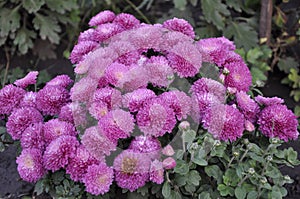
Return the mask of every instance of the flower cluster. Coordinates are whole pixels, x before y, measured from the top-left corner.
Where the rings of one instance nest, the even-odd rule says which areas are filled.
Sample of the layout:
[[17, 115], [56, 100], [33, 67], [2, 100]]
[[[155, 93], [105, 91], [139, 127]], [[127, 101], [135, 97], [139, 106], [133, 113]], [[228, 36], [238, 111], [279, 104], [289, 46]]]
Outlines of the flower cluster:
[[[142, 23], [132, 15], [124, 13], [117, 15], [110, 11], [102, 11], [89, 21], [91, 28], [81, 33], [70, 57], [71, 61], [75, 66], [75, 74], [81, 77], [69, 90], [72, 81], [67, 75], [60, 75], [51, 80], [38, 92], [27, 91], [27, 85], [34, 84], [38, 73], [33, 72], [0, 90], [0, 108], [2, 116], [8, 117], [6, 125], [8, 132], [14, 140], [20, 140], [23, 151], [17, 159], [19, 174], [25, 181], [36, 182], [49, 171], [55, 172], [63, 168], [72, 180], [84, 183], [87, 192], [96, 195], [107, 193], [114, 180], [119, 187], [133, 191], [143, 186], [149, 181], [159, 184], [163, 183], [165, 170], [173, 169], [176, 165], [173, 148], [169, 145], [163, 148], [158, 138], [174, 134], [180, 121], [193, 118], [196, 123], [200, 124], [217, 139], [224, 141], [234, 141], [242, 136], [245, 131], [253, 132], [257, 125], [262, 134], [268, 137], [277, 137], [283, 140], [296, 139], [298, 135], [296, 118], [278, 98], [266, 98], [259, 96], [253, 99], [247, 94], [252, 82], [250, 71], [240, 56], [236, 53], [234, 44], [224, 37], [204, 39], [194, 42], [195, 34], [191, 25], [185, 20], [176, 18], [168, 20], [162, 24], [149, 25]], [[195, 79], [199, 73], [202, 62], [211, 62], [219, 71], [219, 77], [215, 80], [203, 77], [197, 79], [186, 90], [172, 89], [174, 78], [181, 80], [186, 78]], [[114, 158], [113, 165], [108, 165], [105, 158], [118, 149], [122, 140], [131, 140], [127, 148]], [[183, 121], [180, 129], [188, 127]]]

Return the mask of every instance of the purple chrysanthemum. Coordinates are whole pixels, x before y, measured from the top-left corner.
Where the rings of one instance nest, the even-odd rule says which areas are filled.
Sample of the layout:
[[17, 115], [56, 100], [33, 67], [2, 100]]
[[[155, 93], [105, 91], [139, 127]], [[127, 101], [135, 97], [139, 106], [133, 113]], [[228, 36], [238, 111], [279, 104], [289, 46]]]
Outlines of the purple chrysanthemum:
[[75, 157], [70, 159], [66, 169], [66, 173], [69, 174], [70, 174], [70, 178], [75, 181], [82, 181], [82, 179], [86, 172], [88, 167], [93, 164], [97, 164], [98, 162], [97, 160], [90, 155], [86, 148], [81, 145], [77, 148]]
[[25, 88], [29, 85], [37, 83], [36, 82], [37, 77], [39, 73], [40, 72], [34, 71], [30, 72], [29, 72], [24, 78], [16, 80], [14, 83], [16, 86], [23, 88]]
[[23, 149], [30, 148], [34, 148], [42, 150], [44, 150], [45, 145], [43, 133], [43, 123], [41, 122], [39, 123], [35, 123], [27, 127], [23, 133], [22, 134], [20, 141], [21, 145]]
[[18, 165], [17, 169], [21, 178], [26, 181], [35, 183], [36, 182], [46, 174], [46, 171], [43, 166], [42, 159], [42, 153], [40, 150], [32, 148], [33, 149], [23, 149], [21, 153], [17, 158], [16, 162]]
[[37, 93], [35, 92], [30, 91], [26, 93], [20, 103], [20, 107], [31, 107], [36, 108], [36, 97]]
[[138, 89], [130, 93], [125, 94], [123, 97], [123, 105], [126, 107], [128, 107], [130, 112], [135, 112], [139, 111], [140, 108], [144, 106], [142, 105], [147, 102], [149, 100], [156, 97], [155, 93], [152, 90], [148, 89]]
[[243, 135], [244, 127], [245, 120], [243, 114], [239, 112], [239, 110], [233, 106], [220, 104], [221, 105], [217, 105], [210, 107], [210, 108], [204, 116], [203, 121], [204, 125], [203, 126], [216, 138], [224, 141], [231, 140], [229, 141], [234, 141], [238, 138], [239, 138]]
[[139, 88], [146, 88], [148, 84], [148, 79], [147, 72], [144, 68], [134, 64], [135, 65], [131, 65], [128, 71], [125, 75], [122, 82], [122, 88], [126, 91], [128, 92], [133, 91]]
[[163, 27], [168, 29], [171, 30], [180, 32], [194, 39], [195, 35], [193, 28], [189, 22], [183, 19], [173, 18], [168, 20], [163, 23]]
[[259, 115], [258, 121], [257, 122], [260, 126], [259, 125], [259, 129], [265, 136], [270, 137], [277, 137], [287, 142], [290, 138], [295, 140], [299, 137], [299, 132], [297, 130], [298, 123], [297, 118], [291, 110], [287, 110], [289, 109], [284, 105], [278, 104], [274, 104], [276, 105], [271, 105], [264, 108]]
[[164, 180], [164, 172], [163, 163], [157, 160], [155, 160], [151, 162], [150, 171], [150, 181], [151, 181], [158, 184], [162, 184]]
[[134, 119], [130, 113], [120, 109], [116, 109], [111, 111], [106, 115], [99, 120], [98, 124], [99, 128], [103, 130], [103, 132], [109, 139], [110, 140], [115, 143], [121, 138], [125, 138], [129, 137], [134, 128]]
[[81, 79], [81, 80], [74, 84], [73, 88], [72, 86], [70, 93], [72, 102], [73, 101], [87, 102], [92, 96], [97, 87], [97, 81], [91, 78], [85, 77]]
[[113, 36], [123, 31], [123, 29], [120, 25], [112, 23], [105, 23], [107, 24], [102, 24], [98, 26], [95, 30], [93, 34], [93, 37], [99, 42], [103, 42]]
[[107, 104], [105, 102], [99, 101], [94, 101], [89, 107], [89, 112], [95, 119], [99, 120], [107, 114], [110, 110], [108, 108]]
[[144, 186], [145, 184], [149, 179], [149, 173], [150, 159], [145, 154], [137, 152], [135, 152], [131, 150], [125, 150], [116, 157], [113, 165], [115, 173], [115, 179], [119, 187], [129, 189], [131, 192], [134, 191], [140, 187]]
[[78, 38], [78, 43], [84, 42], [86, 41], [90, 41], [97, 42], [96, 38], [94, 38], [95, 33], [95, 29], [93, 28], [89, 28], [91, 29], [88, 29], [83, 32], [81, 32]]
[[238, 107], [244, 115], [246, 119], [253, 123], [256, 122], [257, 118], [257, 114], [259, 113], [260, 109], [257, 103], [252, 99], [250, 97], [247, 93], [241, 91], [241, 92], [236, 93], [236, 98]]
[[75, 136], [63, 135], [56, 139], [51, 142], [47, 147], [44, 153], [43, 160], [44, 158], [44, 165], [46, 169], [53, 171], [53, 172], [65, 167], [69, 162], [70, 159], [74, 158], [75, 154], [76, 154], [76, 150], [79, 145], [79, 143]]
[[167, 58], [169, 61], [171, 68], [181, 77], [191, 77], [197, 74], [198, 70], [198, 69], [184, 58], [184, 57], [171, 52], [167, 54]]
[[44, 124], [44, 134], [45, 142], [48, 144], [53, 140], [63, 135], [65, 135], [76, 136], [78, 132], [76, 132], [76, 130], [73, 124], [68, 122], [62, 121], [61, 121], [58, 119], [51, 119]]
[[23, 108], [15, 109], [9, 117], [7, 123], [6, 122], [7, 131], [12, 137], [15, 140], [20, 139], [25, 129], [32, 124], [36, 123], [41, 122], [43, 121], [43, 117], [39, 111], [34, 108], [30, 107], [25, 107]]
[[46, 86], [60, 86], [65, 88], [69, 86], [69, 85], [73, 83], [73, 80], [67, 75], [59, 75], [57, 76], [48, 82], [47, 81]]
[[111, 11], [107, 10], [103, 10], [105, 11], [102, 11], [90, 19], [89, 24], [88, 22], [89, 26], [96, 26], [106, 23], [112, 22], [114, 20], [115, 16], [115, 14]]
[[280, 98], [276, 97], [269, 97], [257, 96], [256, 98], [255, 96], [255, 101], [261, 105], [264, 106], [269, 106], [273, 105], [280, 104], [284, 103], [284, 100]]
[[61, 107], [63, 106], [69, 102], [69, 92], [65, 88], [58, 86], [46, 86], [38, 92], [36, 98], [36, 103], [38, 110], [40, 110], [43, 114], [48, 115], [58, 115], [60, 112]]
[[105, 77], [108, 82], [109, 83], [113, 85], [118, 87], [122, 87], [123, 85], [124, 77], [129, 69], [129, 67], [123, 64], [117, 63], [119, 62], [114, 62], [114, 63], [107, 67], [105, 71]]
[[84, 177], [83, 181], [86, 187], [86, 191], [94, 195], [99, 195], [99, 194], [103, 195], [104, 193], [108, 192], [113, 181], [114, 173], [112, 168], [103, 163], [99, 163], [101, 164], [94, 164], [88, 167], [87, 172]]
[[133, 15], [125, 13], [120, 13], [122, 14], [118, 14], [114, 20], [113, 23], [120, 25], [123, 29], [128, 30], [139, 26], [140, 25], [140, 21], [133, 16]]
[[107, 105], [108, 109], [115, 109], [120, 107], [122, 103], [122, 99], [121, 92], [111, 87], [106, 87], [104, 88], [98, 89], [94, 92], [93, 101], [96, 102], [103, 102]]
[[128, 52], [125, 53], [120, 55], [116, 61], [117, 62], [123, 64], [127, 66], [131, 66], [129, 65], [134, 64], [138, 62], [138, 61], [141, 57], [141, 55], [139, 51], [135, 50], [134, 51]]
[[96, 42], [92, 41], [82, 41], [75, 45], [70, 55], [70, 59], [73, 64], [79, 63], [83, 59], [84, 55], [85, 55], [97, 48], [100, 45]]
[[82, 144], [89, 152], [92, 156], [99, 160], [102, 160], [105, 154], [106, 155], [110, 155], [110, 152], [116, 150], [116, 144], [110, 141], [107, 137], [102, 131], [102, 130], [97, 127], [96, 125], [85, 130], [85, 132], [81, 139], [82, 143]]
[[26, 92], [24, 89], [17, 87], [11, 84], [4, 86], [0, 91], [0, 115], [5, 114], [9, 114], [12, 112], [14, 108], [17, 108], [19, 104]]
[[129, 148], [136, 152], [144, 153], [152, 159], [156, 159], [159, 158], [159, 154], [161, 150], [161, 145], [158, 139], [153, 137], [145, 136], [137, 136], [131, 142]]

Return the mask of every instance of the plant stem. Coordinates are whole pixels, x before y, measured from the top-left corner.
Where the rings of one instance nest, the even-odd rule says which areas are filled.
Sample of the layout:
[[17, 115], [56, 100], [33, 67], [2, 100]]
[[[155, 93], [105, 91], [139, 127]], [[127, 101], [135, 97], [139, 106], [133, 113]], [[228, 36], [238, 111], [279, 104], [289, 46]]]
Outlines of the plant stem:
[[249, 150], [250, 149], [246, 149], [246, 150], [243, 155], [239, 161], [239, 163], [242, 162], [242, 161], [245, 157]]
[[144, 19], [146, 23], [150, 24], [151, 23], [148, 19], [140, 10], [136, 5], [129, 0], [124, 0], [143, 18]]
[[5, 85], [8, 72], [8, 71], [10, 64], [10, 55], [9, 55], [7, 47], [5, 45], [5, 49], [6, 61], [6, 66], [3, 79], [2, 83], [2, 87], [4, 87], [4, 85]]

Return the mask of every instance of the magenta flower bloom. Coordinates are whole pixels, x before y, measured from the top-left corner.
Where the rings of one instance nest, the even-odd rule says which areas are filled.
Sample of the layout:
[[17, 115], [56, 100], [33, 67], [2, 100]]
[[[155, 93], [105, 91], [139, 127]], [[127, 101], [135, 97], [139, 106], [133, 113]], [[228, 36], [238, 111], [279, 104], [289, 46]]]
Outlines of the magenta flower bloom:
[[120, 25], [123, 29], [128, 30], [139, 26], [140, 25], [140, 21], [133, 16], [133, 15], [125, 13], [120, 13], [122, 14], [118, 14], [115, 18], [113, 22], [114, 23]]
[[114, 174], [113, 169], [109, 167], [105, 164], [103, 163], [99, 163], [101, 164], [94, 164], [88, 167], [87, 172], [84, 176], [83, 181], [86, 187], [86, 191], [94, 195], [99, 195], [99, 194], [103, 195], [104, 193], [108, 192], [113, 181]]
[[115, 17], [115, 15], [112, 11], [106, 10], [104, 11], [102, 11], [90, 19], [89, 24], [88, 22], [89, 26], [97, 26], [103, 24], [108, 23], [113, 21]]
[[1, 115], [4, 114], [10, 114], [13, 110], [14, 108], [18, 108], [18, 106], [20, 102], [23, 98], [26, 92], [24, 89], [17, 87], [11, 84], [3, 87], [0, 91], [0, 111]]
[[22, 134], [20, 141], [21, 145], [23, 149], [32, 148], [34, 148], [39, 149], [43, 151], [45, 146], [44, 138], [43, 133], [43, 123], [41, 122], [39, 123], [35, 123], [27, 127], [23, 133]]
[[25, 88], [29, 85], [37, 83], [36, 82], [37, 77], [39, 73], [40, 72], [34, 71], [30, 72], [29, 72], [24, 78], [16, 80], [14, 83], [16, 86], [23, 88]]
[[38, 92], [36, 98], [36, 103], [38, 110], [39, 110], [44, 114], [54, 116], [52, 115], [57, 115], [60, 113], [60, 109], [69, 102], [69, 92], [65, 88], [58, 86], [45, 86], [44, 88], [39, 91]]
[[95, 29], [93, 28], [91, 28], [86, 30], [82, 32], [81, 32], [78, 38], [78, 43], [84, 42], [86, 41], [90, 41], [97, 42], [96, 38], [94, 37], [95, 33]]
[[271, 138], [276, 137], [287, 142], [290, 139], [296, 140], [298, 138], [299, 134], [297, 130], [298, 123], [297, 118], [291, 110], [287, 110], [289, 109], [284, 105], [278, 104], [274, 104], [276, 105], [271, 105], [264, 108], [259, 115], [258, 121], [257, 122], [259, 125], [259, 130], [266, 136]]
[[256, 122], [257, 118], [257, 115], [260, 111], [260, 109], [258, 105], [254, 100], [250, 98], [250, 96], [246, 94], [247, 93], [241, 91], [241, 92], [236, 93], [236, 98], [238, 107], [244, 115], [246, 119], [253, 123]]
[[59, 75], [57, 76], [48, 82], [47, 81], [46, 86], [60, 86], [65, 88], [69, 86], [69, 85], [73, 83], [73, 80], [67, 75]]
[[130, 112], [135, 112], [139, 111], [147, 101], [156, 97], [156, 95], [152, 90], [148, 89], [137, 89], [130, 93], [125, 94], [123, 97], [123, 105], [128, 108]]
[[171, 52], [167, 54], [167, 58], [169, 61], [171, 68], [181, 77], [191, 77], [197, 74], [198, 73], [198, 69], [184, 58], [184, 56], [180, 56], [174, 53]]
[[23, 108], [15, 109], [9, 117], [7, 122], [6, 124], [7, 132], [11, 135], [14, 140], [20, 139], [24, 130], [32, 124], [36, 123], [41, 122], [43, 121], [43, 117], [39, 111], [34, 108], [30, 107], [27, 107]]
[[79, 81], [75, 83], [70, 92], [72, 102], [73, 101], [77, 101], [84, 102], [89, 101], [97, 87], [97, 83], [99, 83], [95, 80], [87, 77], [84, 77]]
[[128, 149], [130, 149], [136, 152], [143, 153], [152, 159], [156, 159], [160, 157], [161, 145], [158, 139], [153, 137], [145, 136], [137, 136], [132, 140]]
[[121, 153], [115, 158], [113, 166], [115, 173], [115, 179], [117, 183], [118, 186], [122, 188], [128, 189], [132, 192], [141, 187], [144, 186], [149, 179], [149, 167], [151, 163], [150, 160], [147, 155], [130, 150], [126, 150]]
[[116, 144], [110, 141], [107, 137], [103, 132], [103, 131], [96, 126], [94, 126], [85, 130], [85, 132], [81, 139], [82, 145], [88, 150], [90, 154], [98, 160], [103, 160], [104, 155], [110, 155], [110, 152], [116, 150]]
[[256, 98], [255, 96], [255, 101], [261, 105], [264, 106], [269, 106], [273, 105], [280, 104], [284, 103], [284, 100], [280, 98], [276, 97], [269, 97], [257, 96]]
[[69, 174], [70, 174], [70, 178], [75, 181], [82, 181], [83, 176], [85, 175], [89, 166], [93, 164], [97, 164], [98, 162], [97, 160], [90, 155], [86, 148], [81, 145], [77, 148], [75, 157], [70, 159], [68, 164], [66, 168], [66, 173]]
[[203, 126], [217, 139], [219, 139], [224, 141], [231, 140], [229, 141], [234, 141], [238, 138], [239, 138], [243, 135], [244, 127], [245, 120], [243, 114], [239, 112], [239, 110], [233, 106], [220, 104], [221, 105], [218, 105], [212, 106], [204, 116], [203, 121]]
[[163, 23], [163, 27], [168, 29], [171, 30], [180, 32], [194, 39], [195, 35], [193, 28], [187, 21], [183, 19], [179, 19], [175, 17], [172, 19], [170, 19], [168, 20]]
[[95, 40], [99, 42], [103, 42], [113, 36], [123, 31], [123, 29], [120, 25], [113, 23], [105, 23], [107, 24], [102, 24], [97, 27], [94, 32], [93, 38], [95, 38]]
[[30, 91], [26, 93], [21, 101], [19, 105], [21, 106], [19, 107], [31, 107], [36, 108], [36, 97], [37, 93], [35, 92]]
[[65, 167], [69, 162], [69, 161], [75, 157], [77, 147], [79, 146], [79, 143], [75, 136], [63, 135], [56, 139], [51, 142], [47, 147], [44, 153], [43, 160], [44, 158], [44, 165], [46, 169], [53, 171], [53, 172]]
[[[169, 143], [168, 145], [163, 148], [162, 150], [162, 154], [166, 155], [167, 156], [172, 156], [176, 153], [175, 152], [173, 148]], [[184, 126], [184, 128], [180, 127], [179, 128], [183, 129], [187, 129], [186, 125], [187, 126], [188, 126], [189, 129], [189, 123], [186, 121], [184, 121], [179, 124], [182, 126]]]
[[73, 124], [68, 122], [62, 121], [61, 121], [58, 119], [52, 119], [50, 120], [44, 124], [44, 137], [46, 144], [48, 144], [52, 141], [61, 136], [64, 135], [76, 136], [78, 132], [76, 130]]
[[121, 88], [128, 92], [133, 91], [140, 88], [146, 88], [148, 84], [148, 78], [146, 70], [142, 67], [138, 65], [131, 65], [130, 69], [128, 71], [123, 79]]
[[36, 182], [40, 179], [46, 174], [46, 170], [43, 166], [42, 159], [42, 153], [40, 150], [32, 148], [33, 149], [23, 149], [21, 153], [17, 158], [16, 162], [18, 165], [17, 169], [21, 178], [26, 181], [35, 183]]
[[123, 64], [127, 66], [129, 66], [133, 64], [136, 64], [139, 60], [141, 57], [141, 53], [139, 51], [135, 50], [129, 52], [127, 52], [120, 55], [116, 61], [117, 62], [121, 64]]
[[109, 110], [114, 109], [121, 107], [122, 101], [122, 99], [121, 92], [111, 87], [107, 87], [98, 89], [94, 92], [93, 101], [96, 102], [102, 102], [106, 104]]
[[85, 55], [97, 48], [100, 45], [96, 42], [92, 41], [82, 41], [75, 45], [70, 55], [70, 59], [73, 64], [79, 63], [79, 62], [83, 60], [84, 55]]
[[108, 107], [106, 103], [101, 101], [97, 101], [95, 102], [96, 101], [92, 102], [92, 103], [89, 108], [89, 112], [95, 119], [99, 120], [106, 115], [109, 111]]
[[163, 168], [168, 169], [172, 169], [176, 167], [176, 160], [175, 162], [174, 158], [170, 157], [167, 157], [167, 158], [163, 160], [162, 165], [163, 163]]
[[122, 88], [124, 80], [124, 78], [126, 74], [129, 69], [129, 67], [123, 64], [122, 64], [115, 62], [114, 63], [108, 66], [105, 71], [105, 77], [108, 82], [109, 83], [115, 86]]
[[103, 130], [103, 133], [114, 143], [115, 143], [121, 138], [125, 138], [129, 137], [134, 128], [134, 119], [130, 113], [122, 110], [120, 109], [116, 109], [118, 110], [113, 110], [99, 120], [98, 125], [101, 130]]
[[164, 172], [163, 163], [157, 160], [155, 160], [151, 162], [150, 171], [150, 181], [151, 181], [158, 184], [162, 184], [164, 180]]

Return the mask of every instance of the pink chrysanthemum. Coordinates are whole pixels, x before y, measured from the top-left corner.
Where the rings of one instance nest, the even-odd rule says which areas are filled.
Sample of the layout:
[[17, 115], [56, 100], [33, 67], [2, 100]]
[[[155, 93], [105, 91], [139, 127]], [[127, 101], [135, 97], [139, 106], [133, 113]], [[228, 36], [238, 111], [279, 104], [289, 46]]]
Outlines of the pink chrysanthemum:
[[129, 66], [132, 64], [134, 64], [138, 62], [138, 61], [141, 57], [141, 55], [139, 51], [135, 50], [130, 52], [125, 53], [118, 57], [118, 60], [117, 58], [116, 62]]
[[24, 132], [22, 134], [20, 142], [23, 149], [30, 148], [34, 148], [39, 149], [43, 151], [45, 146], [44, 138], [43, 133], [43, 123], [39, 122], [41, 123], [35, 123], [26, 128]]
[[252, 99], [251, 100], [250, 96], [246, 94], [248, 93], [243, 92], [240, 92], [236, 93], [236, 98], [238, 107], [244, 115], [246, 119], [253, 123], [256, 122], [257, 118], [257, 114], [259, 113], [260, 109], [257, 103]]
[[102, 42], [119, 33], [123, 31], [123, 29], [120, 25], [112, 23], [108, 23], [106, 24], [102, 24], [100, 25], [95, 29], [93, 37], [99, 42]]
[[225, 82], [224, 82], [226, 87], [232, 87], [237, 89], [237, 91], [243, 91], [247, 92], [252, 83], [252, 77], [249, 69], [245, 63], [243, 62], [232, 62], [230, 63], [224, 65], [224, 66], [229, 72], [230, 73], [225, 76]]
[[82, 41], [84, 42], [79, 42], [79, 43], [75, 45], [70, 55], [70, 59], [73, 64], [79, 63], [83, 59], [84, 55], [85, 55], [97, 48], [100, 45], [96, 42], [92, 41]]
[[73, 103], [69, 103], [62, 107], [58, 117], [59, 120], [68, 122], [74, 124], [77, 126], [84, 124], [86, 121], [86, 112], [82, 106], [79, 103], [75, 102], [71, 102]]
[[25, 107], [23, 108], [15, 109], [9, 117], [7, 122], [6, 124], [7, 132], [11, 135], [14, 140], [20, 139], [25, 129], [32, 124], [36, 123], [41, 122], [43, 121], [43, 117], [39, 111], [34, 108], [30, 107]]
[[69, 102], [69, 92], [65, 88], [58, 86], [46, 86], [38, 92], [36, 98], [36, 103], [38, 110], [40, 110], [43, 114], [48, 115], [58, 115], [60, 112], [61, 107], [65, 105]]
[[99, 120], [103, 117], [110, 111], [107, 104], [105, 102], [99, 101], [94, 101], [89, 107], [89, 112], [95, 119]]
[[82, 179], [86, 172], [88, 167], [93, 164], [97, 164], [98, 162], [97, 160], [90, 155], [86, 148], [81, 145], [77, 148], [75, 157], [70, 159], [66, 169], [66, 173], [69, 174], [70, 174], [70, 178], [75, 181], [82, 181]]
[[175, 90], [173, 91], [165, 92], [158, 97], [163, 100], [169, 107], [173, 109], [178, 120], [185, 119], [186, 119], [191, 110], [191, 98], [185, 94], [186, 93], [179, 91]]
[[24, 78], [16, 80], [14, 83], [16, 86], [23, 88], [25, 88], [29, 85], [37, 83], [36, 82], [37, 77], [39, 73], [40, 72], [34, 71], [30, 72], [29, 72]]
[[135, 112], [139, 111], [142, 106], [143, 108], [144, 103], [145, 103], [149, 100], [156, 97], [156, 95], [152, 90], [146, 89], [138, 89], [134, 91], [133, 92], [125, 94], [123, 97], [123, 105], [128, 108], [130, 112]]
[[94, 92], [93, 101], [96, 102], [103, 102], [107, 105], [108, 109], [115, 109], [120, 107], [122, 103], [122, 99], [121, 92], [111, 87], [106, 87], [104, 88], [98, 89]]
[[97, 83], [99, 83], [95, 80], [87, 77], [85, 77], [81, 79], [81, 80], [74, 84], [73, 88], [72, 86], [70, 93], [72, 102], [73, 101], [77, 101], [84, 102], [89, 101], [97, 87]]
[[243, 135], [245, 119], [242, 113], [240, 113], [238, 109], [233, 107], [234, 106], [219, 104], [221, 105], [218, 105], [212, 106], [204, 116], [203, 122], [203, 126], [216, 138], [224, 141], [231, 140], [229, 141], [234, 141], [238, 138], [239, 138]]
[[280, 104], [284, 103], [284, 100], [280, 98], [276, 97], [269, 97], [257, 96], [256, 98], [255, 96], [255, 101], [261, 105], [264, 106], [269, 106], [273, 105]]
[[110, 152], [116, 150], [116, 144], [111, 142], [106, 136], [101, 129], [99, 129], [96, 125], [85, 130], [85, 132], [81, 139], [82, 143], [82, 144], [89, 152], [92, 156], [99, 160], [102, 160], [105, 154], [106, 155], [110, 155]]
[[134, 120], [132, 116], [129, 112], [124, 111], [120, 109], [116, 109], [109, 112], [109, 113], [99, 120], [98, 124], [99, 128], [103, 130], [104, 134], [114, 143], [115, 143], [121, 138], [125, 138], [129, 137], [134, 128]]
[[89, 26], [97, 26], [102, 24], [112, 22], [115, 18], [115, 14], [111, 11], [107, 10], [103, 10], [105, 11], [102, 11], [90, 19], [89, 24], [88, 22]]
[[43, 166], [42, 159], [42, 153], [40, 150], [31, 148], [33, 149], [23, 149], [20, 156], [18, 157], [17, 158], [16, 162], [18, 165], [17, 169], [21, 178], [26, 181], [35, 183], [36, 182], [43, 177], [46, 173], [46, 171]]
[[113, 85], [118, 87], [122, 87], [123, 85], [124, 77], [128, 71], [129, 69], [129, 67], [123, 64], [117, 63], [119, 62], [114, 62], [114, 63], [107, 67], [105, 71], [105, 77], [108, 82], [109, 83]]
[[151, 136], [158, 137], [164, 135], [166, 132], [171, 133], [176, 123], [175, 114], [173, 110], [166, 103], [159, 99], [153, 99], [153, 100], [145, 105], [138, 113], [136, 117], [137, 119], [137, 123], [139, 127], [144, 133], [147, 136]]
[[93, 28], [89, 28], [91, 29], [88, 29], [83, 32], [81, 32], [78, 38], [78, 43], [84, 42], [86, 41], [90, 41], [97, 42], [96, 38], [94, 38], [95, 33], [95, 29]]
[[164, 180], [164, 172], [163, 163], [157, 160], [155, 160], [151, 162], [150, 171], [150, 181], [151, 181], [158, 184], [162, 184]]
[[145, 68], [141, 67], [138, 65], [131, 65], [130, 69], [128, 71], [125, 75], [122, 81], [122, 88], [126, 91], [128, 92], [133, 91], [139, 88], [146, 88], [148, 84], [149, 78], [147, 75], [147, 70], [146, 72]]
[[171, 157], [167, 157], [167, 158], [163, 160], [162, 165], [163, 163], [163, 168], [168, 169], [172, 169], [176, 167], [176, 163], [175, 159]]
[[278, 104], [274, 104], [276, 105], [271, 105], [264, 108], [259, 115], [258, 121], [257, 122], [260, 126], [259, 125], [259, 129], [265, 136], [270, 137], [278, 137], [278, 138], [287, 142], [290, 138], [295, 140], [299, 137], [299, 132], [297, 130], [298, 123], [297, 118], [290, 109], [289, 111], [288, 108], [284, 105]]
[[20, 107], [31, 107], [36, 108], [36, 97], [37, 93], [35, 92], [30, 91], [26, 93], [20, 103]]
[[69, 86], [69, 85], [73, 83], [73, 80], [67, 75], [59, 75], [57, 76], [48, 82], [47, 81], [46, 86], [60, 86], [65, 88]]
[[99, 163], [101, 164], [94, 164], [88, 167], [87, 172], [84, 177], [83, 181], [86, 187], [86, 191], [94, 195], [99, 195], [99, 194], [103, 195], [104, 193], [108, 192], [113, 181], [114, 173], [112, 168], [103, 163]]
[[[162, 150], [162, 154], [168, 156], [172, 156], [176, 153], [175, 152], [173, 148], [169, 143], [168, 145], [163, 148]], [[184, 121], [180, 123], [179, 128], [179, 129], [186, 130], [188, 129], [190, 125], [187, 121]]]
[[65, 135], [76, 136], [77, 134], [75, 127], [71, 123], [63, 121], [61, 121], [58, 119], [52, 119], [50, 120], [44, 124], [44, 134], [45, 142], [48, 144], [53, 140], [63, 135]]
[[131, 192], [134, 191], [140, 187], [144, 186], [145, 184], [149, 179], [149, 173], [150, 159], [145, 154], [132, 151], [133, 150], [125, 150], [116, 157], [113, 165], [115, 173], [115, 179], [117, 183], [118, 186], [122, 188], [129, 189]]
[[133, 16], [133, 15], [125, 13], [120, 13], [122, 14], [118, 14], [114, 20], [113, 23], [120, 25], [123, 29], [128, 30], [139, 26], [140, 25], [140, 21]]
[[69, 160], [75, 157], [77, 147], [79, 146], [79, 143], [75, 136], [63, 135], [56, 139], [51, 142], [47, 147], [44, 153], [43, 160], [44, 158], [44, 165], [46, 169], [53, 171], [53, 172], [65, 167], [69, 162]]
[[183, 19], [173, 18], [168, 20], [163, 23], [163, 27], [168, 29], [171, 30], [180, 32], [194, 39], [195, 35], [193, 28], [189, 22]]
[[172, 69], [168, 63], [168, 61], [165, 57], [161, 56], [152, 56], [143, 66], [146, 70], [150, 81], [154, 86], [165, 87], [166, 87], [171, 83], [172, 83], [174, 75]]
[[169, 59], [170, 65], [174, 70], [176, 72], [177, 72], [180, 77], [191, 77], [195, 75], [198, 71], [194, 66], [181, 56], [178, 55], [174, 53], [168, 53], [167, 56], [168, 61]]
[[3, 87], [0, 91], [0, 115], [5, 114], [9, 114], [14, 110], [12, 109], [17, 108], [20, 102], [24, 96], [26, 92], [24, 89], [17, 87], [11, 84]]
[[152, 159], [156, 159], [159, 158], [160, 153], [161, 149], [161, 145], [158, 139], [153, 137], [145, 136], [137, 136], [131, 142], [129, 148], [136, 152], [145, 153], [148, 157]]

